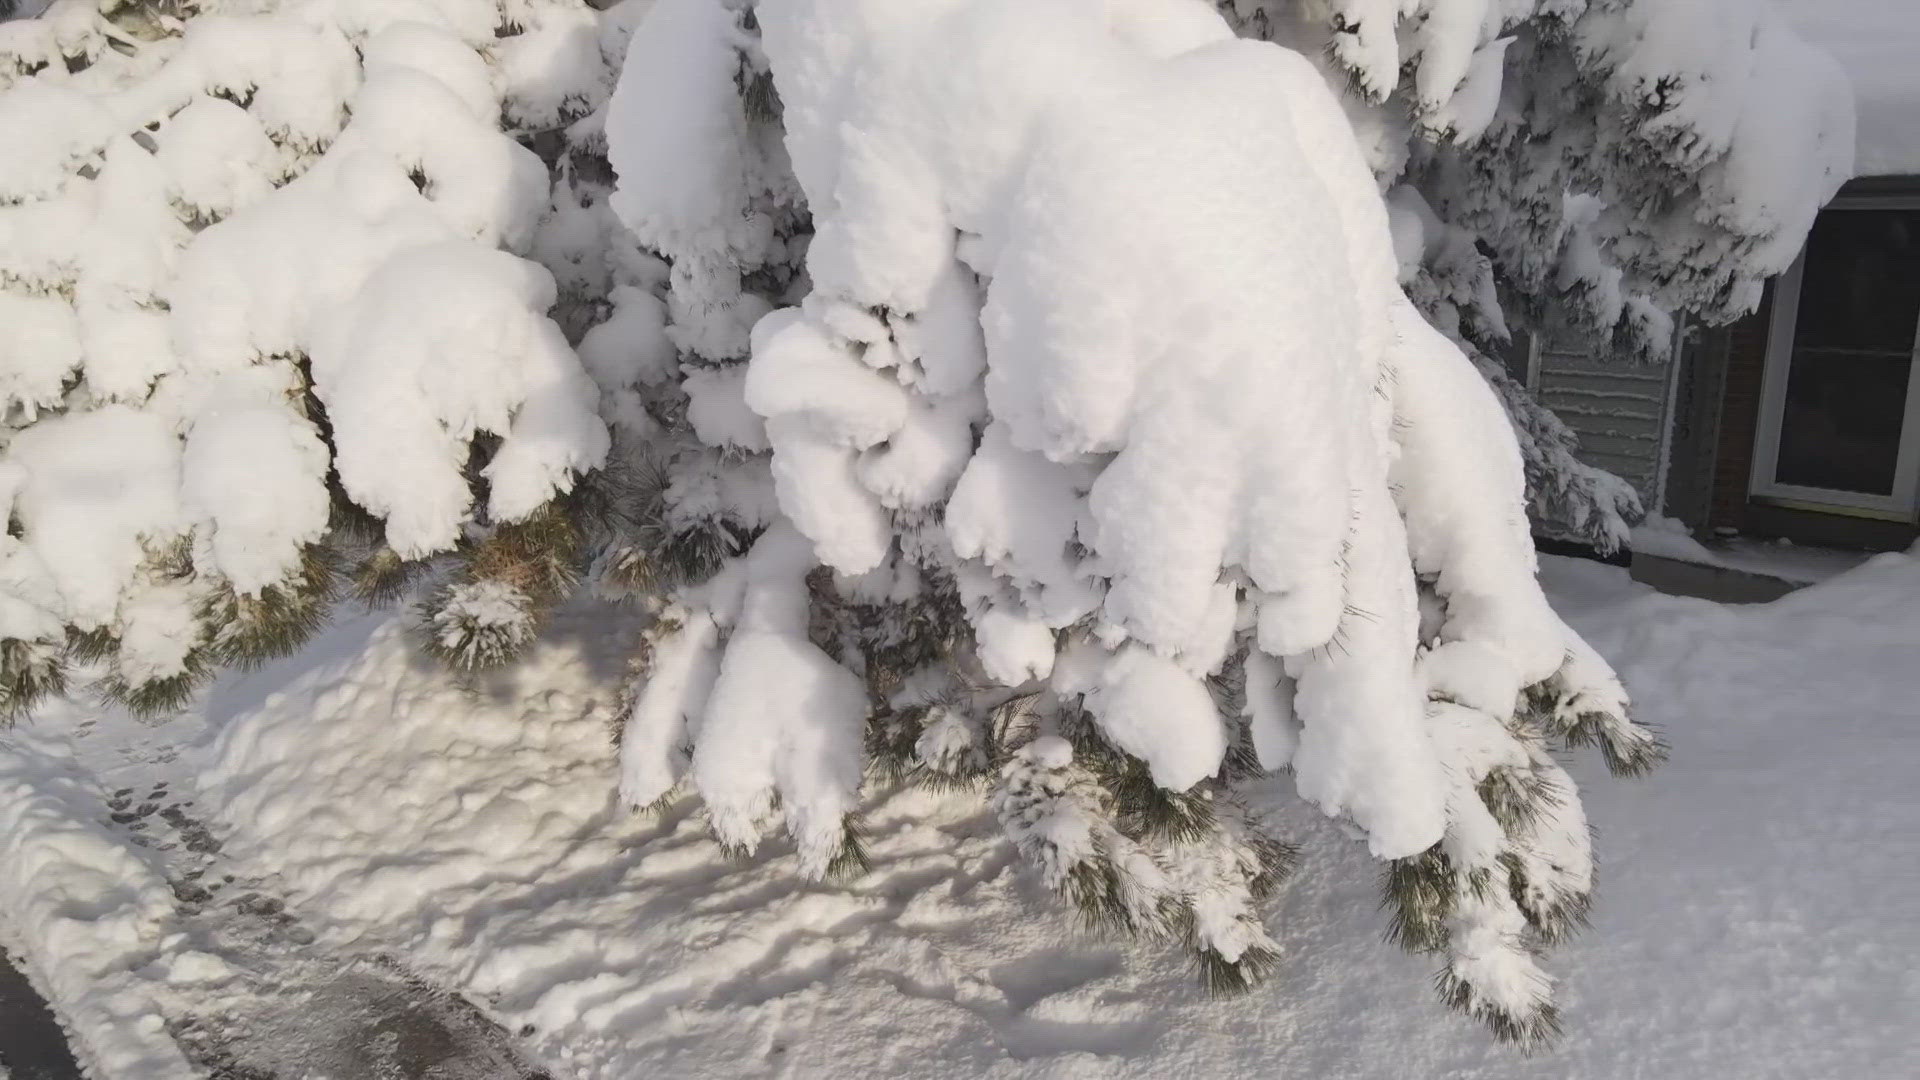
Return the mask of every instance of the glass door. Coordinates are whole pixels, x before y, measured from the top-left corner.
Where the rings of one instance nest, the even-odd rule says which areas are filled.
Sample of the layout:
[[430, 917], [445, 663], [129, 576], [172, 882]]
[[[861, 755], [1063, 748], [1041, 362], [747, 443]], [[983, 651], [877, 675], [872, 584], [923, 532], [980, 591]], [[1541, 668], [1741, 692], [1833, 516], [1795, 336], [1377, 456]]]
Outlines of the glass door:
[[1765, 372], [1751, 488], [1754, 494], [1881, 517], [1912, 520], [1920, 493], [1920, 375], [1915, 372], [1916, 347], [1920, 345], [1920, 204], [1888, 208], [1831, 208], [1818, 217], [1802, 257], [1778, 284]]

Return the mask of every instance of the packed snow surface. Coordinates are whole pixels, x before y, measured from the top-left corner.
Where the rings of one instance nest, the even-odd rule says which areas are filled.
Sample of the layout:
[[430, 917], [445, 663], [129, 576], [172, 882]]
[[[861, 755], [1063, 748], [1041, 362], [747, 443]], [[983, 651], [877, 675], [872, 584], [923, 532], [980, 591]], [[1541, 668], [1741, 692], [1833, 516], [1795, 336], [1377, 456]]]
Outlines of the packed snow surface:
[[[1380, 940], [1372, 860], [1275, 782], [1261, 802], [1304, 847], [1304, 864], [1266, 922], [1284, 952], [1278, 976], [1246, 999], [1208, 1001], [1171, 949], [1084, 936], [1026, 872], [979, 800], [886, 790], [870, 793], [865, 814], [874, 868], [839, 884], [807, 881], [790, 842], [764, 842], [750, 859], [726, 856], [688, 800], [638, 820], [616, 804], [609, 693], [633, 629], [595, 608], [570, 612], [523, 668], [470, 685], [419, 661], [399, 615], [348, 617], [302, 657], [222, 681], [199, 712], [152, 731], [109, 716], [92, 729], [56, 715], [0, 736], [0, 811], [10, 856], [0, 864], [0, 930], [101, 1062], [161, 1053], [110, 1017], [152, 1004], [171, 1019], [211, 990], [144, 928], [166, 918], [155, 856], [100, 822], [102, 791], [157, 772], [199, 775], [198, 800], [227, 844], [226, 870], [278, 881], [323, 947], [392, 954], [473, 997], [561, 1077], [932, 1077], [1285, 1076], [1751, 1080], [1920, 1074], [1909, 1022], [1920, 1006], [1910, 960], [1920, 949], [1912, 867], [1920, 864], [1920, 798], [1908, 776], [1920, 745], [1910, 705], [1920, 693], [1920, 560], [1887, 555], [1772, 605], [1739, 608], [1653, 594], [1612, 568], [1548, 558], [1544, 572], [1556, 607], [1622, 671], [1640, 709], [1676, 745], [1673, 762], [1649, 781], [1587, 784], [1586, 811], [1607, 842], [1594, 927], [1563, 955], [1567, 1036], [1557, 1051], [1524, 1059], [1431, 1000], [1416, 960]], [[131, 731], [153, 745], [191, 744], [172, 766], [104, 747]], [[109, 915], [126, 934], [75, 933], [61, 910]], [[108, 1077], [169, 1076], [132, 1065]], [[123, 973], [76, 982], [68, 971]]]

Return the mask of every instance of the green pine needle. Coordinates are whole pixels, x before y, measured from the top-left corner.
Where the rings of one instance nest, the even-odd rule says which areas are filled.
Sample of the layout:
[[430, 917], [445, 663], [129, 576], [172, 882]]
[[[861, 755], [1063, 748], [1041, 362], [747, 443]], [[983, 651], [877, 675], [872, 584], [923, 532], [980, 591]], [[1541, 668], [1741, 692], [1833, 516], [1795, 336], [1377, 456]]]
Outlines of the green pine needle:
[[151, 719], [177, 712], [187, 707], [217, 671], [204, 648], [194, 648], [186, 657], [183, 671], [175, 675], [133, 684], [116, 672], [110, 672], [95, 681], [91, 688], [105, 700], [118, 705], [137, 717]]
[[404, 560], [390, 548], [383, 545], [359, 562], [352, 573], [345, 592], [371, 609], [386, 607], [405, 597], [431, 566], [428, 560]]
[[871, 869], [872, 864], [865, 840], [865, 834], [857, 815], [850, 814], [844, 819], [842, 845], [826, 866], [825, 877], [830, 880], [847, 881], [860, 877]]
[[1435, 986], [1440, 997], [1449, 1007], [1484, 1023], [1499, 1041], [1515, 1046], [1530, 1054], [1548, 1047], [1560, 1037], [1562, 1030], [1558, 1008], [1549, 1002], [1533, 1012], [1515, 1014], [1478, 1001], [1471, 986], [1457, 977], [1450, 969], [1443, 969], [1435, 976]]
[[1199, 983], [1209, 995], [1216, 997], [1231, 997], [1245, 994], [1265, 981], [1278, 965], [1280, 954], [1274, 949], [1261, 945], [1246, 947], [1237, 960], [1228, 961], [1216, 950], [1209, 948], [1194, 949], [1193, 956]]
[[1416, 856], [1390, 861], [1382, 872], [1381, 883], [1383, 896], [1381, 905], [1388, 915], [1387, 939], [1407, 951], [1416, 953], [1437, 952], [1445, 947], [1448, 935], [1447, 924], [1456, 907], [1459, 883], [1450, 861], [1437, 846]]
[[310, 544], [303, 552], [300, 570], [286, 582], [264, 588], [257, 596], [242, 596], [224, 581], [202, 604], [201, 618], [212, 634], [209, 650], [214, 663], [249, 668], [294, 653], [328, 623], [338, 578], [335, 553], [328, 547]]
[[6, 727], [29, 715], [38, 704], [47, 698], [65, 693], [67, 686], [67, 670], [62, 648], [57, 643], [8, 638], [0, 641], [0, 728]]

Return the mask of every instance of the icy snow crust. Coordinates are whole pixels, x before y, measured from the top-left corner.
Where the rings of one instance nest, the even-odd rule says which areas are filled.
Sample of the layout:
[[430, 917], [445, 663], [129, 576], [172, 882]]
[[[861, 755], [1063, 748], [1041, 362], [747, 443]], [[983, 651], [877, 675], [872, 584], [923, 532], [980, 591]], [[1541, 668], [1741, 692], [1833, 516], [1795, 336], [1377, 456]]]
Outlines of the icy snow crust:
[[[393, 3], [340, 0], [225, 4], [188, 22], [184, 33], [121, 56], [93, 5], [67, 0], [36, 21], [7, 24], [0, 39], [0, 297], [0, 404], [14, 410], [4, 458], [25, 547], [46, 567], [60, 621], [118, 637], [129, 673], [159, 679], [181, 672], [186, 653], [144, 654], [137, 643], [172, 637], [193, 600], [156, 604], [151, 563], [177, 543], [194, 545], [196, 568], [247, 596], [285, 581], [329, 524], [329, 469], [351, 500], [385, 520], [389, 545], [407, 559], [450, 549], [476, 514], [465, 471], [477, 435], [500, 437], [485, 469], [489, 520], [525, 519], [603, 460], [609, 443], [594, 385], [547, 314], [557, 295], [551, 274], [523, 258], [549, 200], [546, 166], [501, 130], [502, 91], [477, 47], [492, 43], [502, 12], [492, 0]], [[519, 64], [545, 64], [577, 37], [580, 22], [542, 16], [526, 7]], [[528, 79], [508, 63], [506, 99], [513, 109], [539, 117], [558, 107], [516, 91]], [[301, 397], [309, 384], [330, 428], [331, 447]], [[63, 53], [96, 58], [71, 75]], [[139, 619], [163, 608], [166, 622], [143, 628]]]

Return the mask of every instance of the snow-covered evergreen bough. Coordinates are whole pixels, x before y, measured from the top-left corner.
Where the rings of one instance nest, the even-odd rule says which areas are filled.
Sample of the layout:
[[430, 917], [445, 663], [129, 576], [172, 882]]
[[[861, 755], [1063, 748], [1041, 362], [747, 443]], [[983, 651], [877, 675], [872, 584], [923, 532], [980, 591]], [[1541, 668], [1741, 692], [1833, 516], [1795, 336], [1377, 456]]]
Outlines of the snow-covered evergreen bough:
[[[39, 18], [0, 25], [0, 400], [7, 412], [0, 494], [12, 526], [0, 549], [1, 706], [14, 715], [65, 683], [69, 657], [103, 664], [102, 688], [140, 710], [165, 709], [185, 699], [212, 668], [288, 652], [325, 619], [340, 571], [351, 570], [367, 596], [387, 594], [422, 558], [450, 551], [485, 569], [532, 534], [558, 559], [515, 565], [519, 595], [544, 595], [567, 572], [568, 498], [580, 472], [602, 464], [609, 444], [594, 385], [548, 312], [557, 302], [555, 276], [527, 259], [550, 205], [548, 167], [506, 131], [555, 123], [565, 102], [589, 92], [562, 79], [582, 34], [594, 65], [574, 68], [607, 83], [592, 12], [569, 0], [398, 2], [367, 0], [60, 0]], [[495, 619], [512, 598], [461, 573], [443, 585], [453, 600]], [[451, 654], [471, 649], [454, 603], [435, 642]], [[469, 528], [478, 492], [484, 529]]]
[[0, 29], [0, 714], [18, 716], [80, 675], [135, 709], [164, 712], [219, 670], [296, 649], [344, 592], [372, 602], [419, 595], [425, 647], [463, 670], [509, 661], [581, 582], [652, 611], [621, 726], [622, 795], [636, 806], [697, 795], [722, 841], [744, 850], [783, 826], [812, 874], [858, 867], [858, 790], [867, 780], [979, 790], [1043, 879], [1098, 924], [1185, 940], [1212, 988], [1244, 987], [1276, 960], [1259, 911], [1290, 859], [1233, 794], [1243, 780], [1279, 771], [1381, 857], [1395, 937], [1444, 956], [1443, 994], [1508, 1037], [1534, 1041], [1555, 1026], [1540, 950], [1579, 924], [1592, 884], [1586, 823], [1554, 747], [1592, 742], [1625, 774], [1660, 758], [1605, 664], [1559, 622], [1535, 587], [1526, 500], [1604, 541], [1632, 509], [1616, 481], [1572, 461], [1568, 434], [1486, 359], [1513, 316], [1542, 321], [1559, 295], [1588, 327], [1652, 349], [1671, 310], [1735, 314], [1784, 266], [1850, 157], [1850, 116], [1838, 78], [1745, 0], [1674, 6], [1653, 0], [926, 0], [61, 0]]

